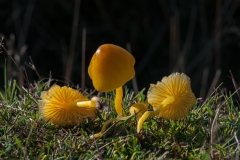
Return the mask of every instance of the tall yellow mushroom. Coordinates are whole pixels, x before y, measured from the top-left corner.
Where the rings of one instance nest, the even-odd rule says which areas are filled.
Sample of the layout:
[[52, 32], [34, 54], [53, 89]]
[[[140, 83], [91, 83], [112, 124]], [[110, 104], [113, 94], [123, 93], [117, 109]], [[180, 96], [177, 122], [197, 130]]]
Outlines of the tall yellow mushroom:
[[135, 61], [134, 57], [127, 51], [124, 49], [116, 45], [110, 44], [105, 44], [100, 46], [94, 54], [91, 60], [90, 64], [88, 68], [88, 73], [90, 77], [92, 80], [93, 85], [95, 89], [101, 92], [106, 92], [116, 90], [115, 105], [115, 109], [118, 115], [122, 115], [122, 100], [123, 92], [122, 87], [123, 85], [134, 77], [135, 73], [134, 67]]
[[184, 118], [187, 116], [188, 112], [192, 106], [196, 103], [196, 98], [194, 94], [191, 89], [190, 80], [190, 78], [183, 73], [182, 74], [178, 73], [174, 73], [169, 76], [163, 78], [160, 83], [159, 81], [155, 86], [155, 84], [151, 84], [149, 90], [147, 94], [148, 103], [152, 105], [154, 111], [149, 111], [145, 112], [141, 118], [139, 119], [137, 127], [137, 131], [138, 133], [142, 129], [142, 125], [146, 119], [150, 116], [159, 116], [165, 119], [170, 120], [174, 120]]
[[[80, 92], [71, 88], [65, 86], [61, 87], [57, 85], [53, 85], [48, 91], [43, 91], [41, 94], [41, 100], [39, 100], [39, 107], [40, 113], [45, 120], [50, 122], [56, 125], [76, 125], [80, 123], [85, 119], [88, 118], [95, 118], [96, 114], [95, 113], [100, 104], [99, 103], [99, 98], [94, 96], [90, 102], [92, 102], [90, 105], [88, 99], [83, 96]], [[80, 107], [76, 104], [81, 103]]]

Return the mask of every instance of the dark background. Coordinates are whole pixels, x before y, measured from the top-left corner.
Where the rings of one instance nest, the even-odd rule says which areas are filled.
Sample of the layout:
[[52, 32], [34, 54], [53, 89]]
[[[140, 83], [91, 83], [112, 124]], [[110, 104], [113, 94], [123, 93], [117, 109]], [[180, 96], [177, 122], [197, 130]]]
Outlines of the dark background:
[[[26, 85], [26, 82], [19, 73], [19, 69], [24, 73], [24, 68], [26, 69], [28, 81], [33, 82], [44, 78], [48, 78], [51, 70], [52, 78], [62, 80], [64, 82], [57, 82], [62, 85], [69, 80], [74, 84], [81, 84], [82, 49], [85, 47], [86, 59], [86, 88], [92, 88], [92, 84], [87, 72], [87, 67], [93, 54], [101, 44], [110, 43], [118, 45], [124, 48], [130, 47], [136, 61], [135, 67], [136, 71], [136, 78], [139, 90], [143, 88], [149, 89], [149, 83], [155, 83], [173, 72], [184, 72], [191, 78], [193, 90], [197, 97], [201, 97], [205, 98], [211, 92], [213, 88], [224, 82], [222, 86], [233, 93], [234, 89], [229, 70], [231, 70], [238, 84], [240, 80], [240, 65], [239, 61], [240, 41], [240, 13], [239, 0], [148, 0], [131, 0], [74, 0], [0, 0], [0, 33], [4, 38], [4, 45], [8, 52], [15, 60], [19, 68], [10, 60], [6, 52], [2, 49], [0, 55], [0, 88], [2, 91], [4, 84], [4, 62], [7, 57], [7, 68], [8, 78], [18, 79], [19, 85]], [[37, 76], [36, 72], [31, 69], [25, 64], [31, 63], [30, 56], [41, 78]], [[86, 29], [86, 41], [82, 40], [84, 36], [83, 29]], [[132, 83], [128, 83], [128, 87], [132, 88]], [[85, 45], [81, 44], [85, 41]]]

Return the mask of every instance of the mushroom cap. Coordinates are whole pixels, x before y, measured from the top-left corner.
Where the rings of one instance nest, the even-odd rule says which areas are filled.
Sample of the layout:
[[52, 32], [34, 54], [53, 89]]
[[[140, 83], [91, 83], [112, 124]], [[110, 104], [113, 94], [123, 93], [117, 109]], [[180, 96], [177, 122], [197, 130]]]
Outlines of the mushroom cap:
[[80, 101], [87, 101], [88, 99], [83, 96], [80, 92], [71, 88], [65, 86], [63, 87], [57, 86], [59, 85], [54, 85], [47, 91], [43, 91], [41, 94], [41, 99], [43, 100], [39, 100], [39, 109], [41, 114], [45, 120], [50, 122], [56, 125], [76, 125], [80, 123], [85, 119], [89, 117], [90, 118], [94, 118], [96, 117], [95, 113], [97, 108], [88, 106], [83, 107], [79, 107], [75, 104]]
[[132, 105], [129, 110], [131, 115], [134, 115], [132, 114], [138, 113], [137, 116], [139, 118], [148, 110], [148, 106], [147, 108], [146, 104], [142, 103], [137, 103], [133, 105]]
[[147, 94], [148, 102], [153, 106], [154, 110], [167, 98], [173, 95], [175, 99], [172, 103], [162, 107], [160, 110], [159, 116], [165, 119], [179, 119], [184, 118], [187, 116], [188, 112], [192, 106], [196, 103], [196, 98], [194, 94], [191, 89], [190, 78], [183, 73], [182, 74], [178, 73], [174, 73], [169, 76], [162, 79], [161, 82], [157, 82], [157, 84], [151, 84], [149, 90]]
[[123, 85], [128, 81], [134, 77], [135, 73], [134, 67], [135, 61], [134, 57], [126, 50], [116, 45], [110, 44], [105, 44], [100, 46], [94, 54], [91, 60], [90, 64], [88, 68], [88, 73], [91, 79], [96, 90], [103, 92], [106, 92], [111, 91]]

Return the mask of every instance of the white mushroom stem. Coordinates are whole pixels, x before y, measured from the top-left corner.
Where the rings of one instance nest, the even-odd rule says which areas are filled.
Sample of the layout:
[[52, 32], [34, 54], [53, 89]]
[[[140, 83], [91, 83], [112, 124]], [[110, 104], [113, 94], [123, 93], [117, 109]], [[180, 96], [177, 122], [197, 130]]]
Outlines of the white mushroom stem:
[[115, 109], [118, 115], [124, 114], [122, 112], [122, 103], [123, 91], [122, 86], [116, 89], [115, 104]]
[[150, 116], [151, 117], [159, 115], [161, 108], [164, 107], [169, 104], [173, 103], [175, 100], [174, 96], [169, 96], [171, 97], [167, 97], [156, 109], [157, 110], [151, 111], [146, 111], [139, 120], [137, 126], [137, 132], [140, 132], [142, 128], [142, 125], [146, 119]]

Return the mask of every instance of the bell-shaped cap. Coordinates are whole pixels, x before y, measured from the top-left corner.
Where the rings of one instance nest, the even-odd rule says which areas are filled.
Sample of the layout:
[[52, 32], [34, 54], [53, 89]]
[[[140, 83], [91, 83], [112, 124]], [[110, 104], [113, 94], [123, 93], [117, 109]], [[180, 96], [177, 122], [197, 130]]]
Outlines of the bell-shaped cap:
[[165, 119], [173, 119], [171, 120], [184, 118], [187, 116], [188, 112], [192, 106], [196, 103], [196, 98], [194, 94], [191, 89], [190, 78], [184, 74], [174, 73], [169, 76], [163, 78], [160, 83], [159, 81], [156, 85], [152, 83], [147, 94], [147, 98], [149, 103], [153, 106], [154, 110], [167, 98], [170, 97], [174, 97], [175, 100], [171, 103], [161, 108], [160, 111], [159, 116]]
[[65, 86], [63, 87], [57, 86], [59, 85], [54, 85], [47, 91], [43, 91], [41, 94], [41, 100], [39, 100], [39, 109], [41, 114], [45, 120], [50, 122], [56, 125], [76, 125], [82, 122], [84, 119], [89, 118], [95, 118], [96, 116], [95, 111], [96, 113], [96, 107], [94, 106], [85, 106], [79, 107], [77, 106], [77, 102], [84, 101], [88, 101], [88, 99], [83, 96], [80, 92], [71, 88]]
[[126, 50], [116, 45], [110, 44], [105, 44], [100, 46], [94, 54], [91, 60], [90, 64], [88, 68], [88, 73], [91, 79], [96, 90], [103, 92], [106, 92], [111, 91], [123, 85], [134, 77], [135, 73], [134, 67], [135, 61], [134, 57]]

